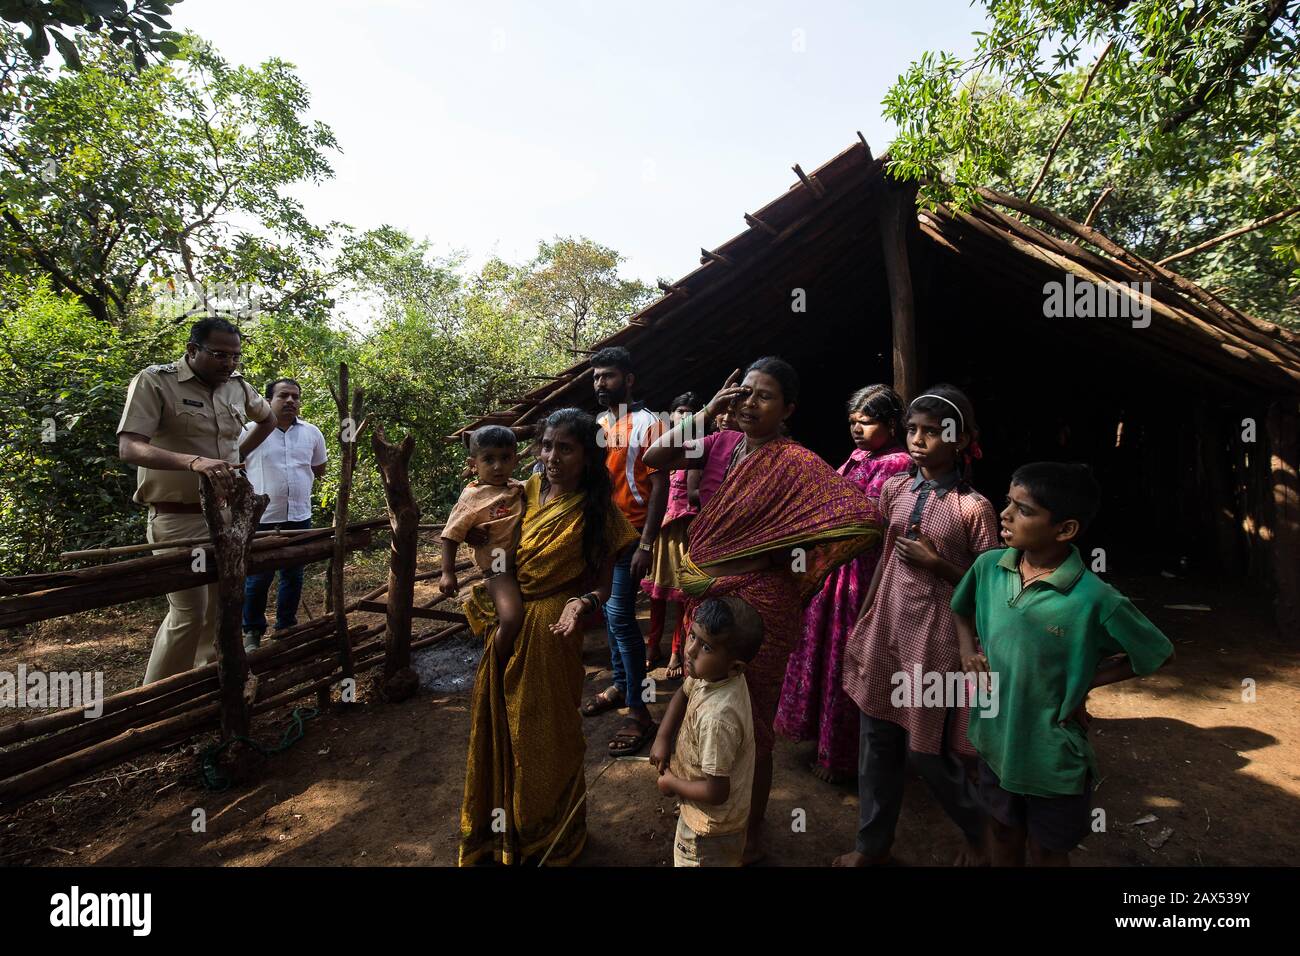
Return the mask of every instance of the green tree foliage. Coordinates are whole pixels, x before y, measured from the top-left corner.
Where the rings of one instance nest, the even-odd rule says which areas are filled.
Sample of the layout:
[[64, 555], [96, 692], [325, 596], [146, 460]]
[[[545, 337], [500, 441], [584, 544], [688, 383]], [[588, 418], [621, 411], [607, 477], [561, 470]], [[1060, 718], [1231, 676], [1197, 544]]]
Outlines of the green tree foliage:
[[929, 180], [922, 201], [976, 202], [975, 188], [988, 185], [1044, 203], [1081, 222], [1089, 217], [1113, 238], [1156, 261], [1279, 213], [1278, 221], [1170, 264], [1249, 311], [1289, 324], [1300, 322], [1296, 296], [1300, 279], [1300, 111], [1296, 70], [1300, 63], [1300, 3], [1295, 0], [1174, 0], [981, 0], [988, 9], [989, 30], [980, 34], [976, 53], [966, 61], [946, 53], [926, 53], [902, 75], [885, 97], [885, 112], [900, 128], [890, 153], [894, 173]]
[[84, 70], [54, 76], [40, 63], [24, 59], [13, 30], [0, 31], [4, 61], [22, 67], [0, 91], [0, 192], [4, 197], [0, 258], [9, 273], [46, 277], [53, 289], [73, 293], [99, 320], [120, 322], [151, 283], [180, 290], [208, 312], [308, 310], [324, 307], [321, 263], [332, 239], [331, 230], [311, 224], [285, 187], [332, 177], [327, 155], [336, 145], [329, 127], [301, 119], [309, 104], [308, 93], [288, 64], [272, 59], [258, 68], [233, 67], [193, 34], [182, 37], [175, 60], [137, 72], [124, 51], [100, 37], [81, 40]]
[[136, 67], [142, 69], [147, 65], [150, 52], [172, 57], [178, 51], [177, 36], [166, 19], [171, 13], [171, 7], [182, 0], [90, 0], [0, 0], [0, 18], [11, 23], [26, 25], [29, 31], [23, 45], [32, 59], [41, 60], [49, 54], [52, 40], [68, 68], [81, 69], [80, 54], [69, 34], [81, 30], [102, 34], [111, 42], [128, 50]]
[[498, 287], [512, 311], [523, 315], [536, 324], [547, 346], [556, 353], [571, 357], [575, 351], [616, 331], [634, 313], [654, 298], [654, 290], [638, 280], [625, 280], [619, 276], [618, 269], [623, 259], [616, 251], [585, 238], [557, 237], [550, 242], [541, 242], [536, 256], [528, 263], [512, 270], [496, 262]]
[[0, 288], [0, 433], [0, 452], [6, 464], [0, 471], [0, 572], [11, 574], [55, 567], [59, 550], [143, 538], [143, 523], [133, 515], [134, 473], [119, 463], [114, 437], [128, 380], [138, 370], [135, 356], [161, 351], [165, 335], [133, 334], [94, 319], [74, 298], [54, 293], [43, 280], [33, 288]]

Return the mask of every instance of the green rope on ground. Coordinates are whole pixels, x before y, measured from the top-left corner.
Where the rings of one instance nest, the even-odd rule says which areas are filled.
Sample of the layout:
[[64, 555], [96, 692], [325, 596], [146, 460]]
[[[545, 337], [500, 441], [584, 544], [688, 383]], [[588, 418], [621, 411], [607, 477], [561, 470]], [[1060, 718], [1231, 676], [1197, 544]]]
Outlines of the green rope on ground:
[[317, 708], [295, 708], [288, 719], [287, 725], [277, 746], [268, 747], [252, 738], [238, 735], [206, 748], [199, 756], [199, 770], [203, 785], [209, 791], [225, 791], [231, 784], [231, 780], [218, 767], [217, 760], [226, 749], [236, 742], [242, 742], [265, 756], [283, 752], [304, 737], [304, 722], [319, 716]]

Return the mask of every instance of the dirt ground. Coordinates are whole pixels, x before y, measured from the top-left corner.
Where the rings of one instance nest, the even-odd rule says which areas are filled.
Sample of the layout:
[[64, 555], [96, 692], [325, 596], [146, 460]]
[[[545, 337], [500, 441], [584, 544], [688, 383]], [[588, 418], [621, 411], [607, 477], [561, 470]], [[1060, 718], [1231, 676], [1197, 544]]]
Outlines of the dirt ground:
[[[397, 706], [367, 701], [308, 720], [304, 738], [286, 751], [260, 761], [252, 784], [217, 793], [202, 790], [195, 773], [197, 751], [213, 735], [113, 768], [0, 816], [0, 865], [454, 865], [468, 731], [468, 693], [424, 692]], [[1178, 660], [1157, 675], [1101, 689], [1092, 695], [1093, 735], [1103, 775], [1094, 802], [1105, 811], [1106, 830], [1092, 835], [1073, 857], [1077, 865], [1293, 865], [1300, 860], [1300, 751], [1294, 730], [1300, 707], [1300, 643], [1279, 641], [1268, 608], [1244, 595], [1189, 582], [1158, 578], [1115, 582], [1175, 641]], [[48, 670], [102, 668], [108, 693], [133, 685], [144, 669], [161, 601], [40, 625], [0, 643], [0, 670], [13, 670], [19, 662]], [[779, 740], [767, 832], [769, 865], [815, 866], [852, 847], [857, 803], [854, 785], [828, 785], [807, 772], [813, 745]], [[648, 763], [619, 762], [594, 785], [588, 801], [589, 842], [581, 866], [670, 866], [674, 802], [658, 795]], [[915, 778], [909, 784], [894, 854], [903, 865], [944, 865], [955, 857], [960, 837]], [[589, 782], [606, 763], [605, 743], [621, 718], [609, 713], [587, 721]], [[608, 682], [608, 655], [603, 630], [588, 633], [583, 656], [592, 693]], [[254, 732], [269, 744], [280, 737], [289, 708], [258, 719]], [[661, 712], [675, 685], [659, 669]], [[309, 577], [308, 604], [319, 613], [319, 584]], [[1164, 604], [1209, 604], [1211, 611], [1168, 610]], [[1255, 700], [1243, 700], [1243, 680], [1254, 680]], [[196, 810], [206, 817], [206, 832], [196, 832]], [[0, 722], [20, 716], [0, 710]]]

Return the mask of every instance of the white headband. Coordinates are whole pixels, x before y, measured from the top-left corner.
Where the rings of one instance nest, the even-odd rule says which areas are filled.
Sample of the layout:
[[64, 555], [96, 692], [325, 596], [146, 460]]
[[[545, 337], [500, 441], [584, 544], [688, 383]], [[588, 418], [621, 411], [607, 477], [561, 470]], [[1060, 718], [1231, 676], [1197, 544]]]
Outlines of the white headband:
[[938, 400], [944, 402], [953, 408], [957, 412], [962, 431], [964, 434], [964, 417], [958, 406], [950, 400], [937, 394], [928, 393], [915, 398], [911, 404], [914, 404], [922, 399], [929, 398]]

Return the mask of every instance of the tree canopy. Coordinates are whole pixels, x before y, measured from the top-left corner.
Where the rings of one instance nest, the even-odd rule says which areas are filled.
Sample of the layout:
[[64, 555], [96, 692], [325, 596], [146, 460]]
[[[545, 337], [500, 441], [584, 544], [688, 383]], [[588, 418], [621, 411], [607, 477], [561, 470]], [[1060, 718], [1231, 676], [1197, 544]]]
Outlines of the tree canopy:
[[81, 30], [102, 34], [111, 42], [127, 50], [137, 68], [144, 68], [152, 52], [167, 58], [178, 52], [177, 39], [167, 19], [173, 6], [182, 0], [93, 0], [0, 0], [0, 17], [8, 22], [28, 26], [28, 35], [23, 44], [31, 57], [40, 62], [49, 54], [51, 41], [57, 47], [66, 65], [74, 69], [81, 69], [81, 56], [71, 35]]
[[[331, 229], [311, 223], [285, 188], [299, 182], [318, 182], [333, 175], [328, 156], [336, 147], [333, 131], [321, 123], [302, 120], [310, 95], [288, 64], [273, 59], [256, 68], [230, 66], [209, 44], [192, 35], [182, 36], [175, 59], [137, 72], [126, 52], [103, 38], [80, 39], [84, 70], [57, 75], [25, 55], [11, 29], [0, 30], [3, 61], [13, 65], [16, 81], [0, 86], [0, 191], [6, 228], [0, 235], [0, 261], [11, 274], [45, 276], [53, 289], [74, 294], [99, 320], [121, 321], [146, 282], [184, 284], [205, 310], [274, 311], [303, 304], [320, 290], [312, 283], [331, 238]], [[255, 285], [262, 293], [257, 302], [209, 301]]]
[[1300, 64], [1300, 3], [1295, 0], [1181, 0], [983, 0], [989, 23], [967, 60], [942, 52], [927, 52], [902, 75], [885, 97], [885, 112], [900, 128], [890, 153], [894, 173], [927, 180], [921, 201], [976, 202], [976, 188], [988, 185], [1047, 205], [1078, 221], [1088, 221], [1150, 260], [1162, 260], [1251, 312], [1293, 325], [1300, 321], [1300, 186], [1294, 174], [1300, 162], [1300, 94], [1295, 71]]

